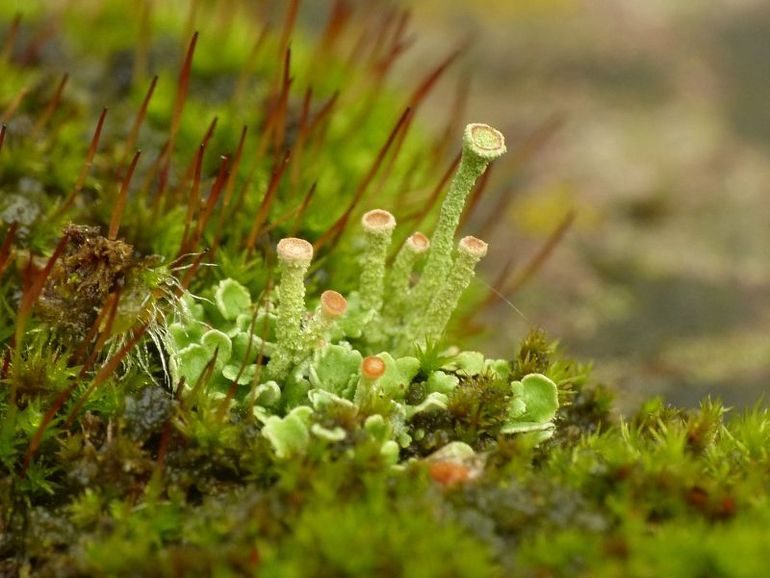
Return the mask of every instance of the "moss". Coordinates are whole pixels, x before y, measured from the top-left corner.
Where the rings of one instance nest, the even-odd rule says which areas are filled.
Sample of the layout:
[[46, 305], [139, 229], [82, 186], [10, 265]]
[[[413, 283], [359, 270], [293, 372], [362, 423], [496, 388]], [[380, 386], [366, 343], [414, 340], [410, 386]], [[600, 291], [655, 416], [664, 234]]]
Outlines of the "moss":
[[53, 326], [73, 333], [75, 337], [82, 336], [93, 324], [109, 296], [118, 290], [130, 292], [132, 284], [136, 284], [140, 269], [148, 268], [148, 262], [135, 258], [133, 247], [120, 240], [110, 240], [102, 236], [96, 227], [68, 225], [63, 233], [64, 251], [47, 278], [36, 307], [41, 319]]
[[512, 363], [513, 369], [513, 377], [518, 380], [530, 373], [544, 373], [549, 369], [555, 346], [547, 337], [544, 331], [536, 328], [531, 330], [521, 344], [515, 358]]
[[[434, 500], [428, 495], [399, 483], [393, 491], [380, 483], [369, 483], [364, 499], [356, 498], [340, 503], [337, 496], [307, 506], [296, 522], [297, 530], [274, 552], [266, 552], [264, 569], [265, 575], [286, 576], [428, 576], [447, 577], [499, 575], [491, 557], [489, 548], [466, 534], [461, 525], [449, 519], [444, 519], [424, 507]], [[421, 561], [414, 564], [414, 555]]]
[[508, 404], [511, 394], [507, 383], [483, 378], [476, 378], [460, 384], [453, 392], [450, 398], [447, 410], [460, 440], [469, 443], [484, 444], [484, 441], [494, 439], [507, 418]]

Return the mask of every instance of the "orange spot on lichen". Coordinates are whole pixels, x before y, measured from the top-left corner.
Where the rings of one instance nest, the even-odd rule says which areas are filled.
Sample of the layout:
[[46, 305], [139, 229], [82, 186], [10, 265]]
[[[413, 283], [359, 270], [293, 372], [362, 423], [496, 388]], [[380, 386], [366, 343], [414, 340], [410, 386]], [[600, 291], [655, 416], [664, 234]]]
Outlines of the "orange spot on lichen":
[[346, 312], [348, 304], [344, 296], [337, 292], [332, 290], [327, 290], [322, 293], [321, 298], [321, 305], [324, 313], [330, 317], [334, 318], [342, 316]]
[[375, 356], [368, 356], [362, 360], [362, 374], [369, 379], [376, 379], [383, 375], [385, 371], [385, 364], [383, 360]]

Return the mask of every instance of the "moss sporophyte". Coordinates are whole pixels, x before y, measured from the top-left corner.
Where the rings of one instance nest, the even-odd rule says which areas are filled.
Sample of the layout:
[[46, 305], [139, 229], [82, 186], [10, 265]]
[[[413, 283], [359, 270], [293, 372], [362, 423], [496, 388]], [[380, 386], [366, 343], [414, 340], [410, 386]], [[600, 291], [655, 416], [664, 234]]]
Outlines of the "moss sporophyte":
[[[399, 458], [393, 444], [405, 449], [426, 433], [414, 425], [416, 416], [447, 412], [451, 399], [465, 379], [478, 377], [507, 384], [506, 408], [497, 419], [495, 432], [529, 435], [540, 442], [551, 435], [558, 405], [557, 386], [546, 376], [534, 374], [519, 380], [510, 380], [507, 362], [485, 359], [479, 353], [463, 352], [448, 355], [443, 364], [424, 372], [417, 352], [440, 341], [457, 302], [473, 278], [476, 265], [487, 253], [487, 243], [474, 237], [461, 238], [453, 255], [451, 246], [466, 197], [490, 161], [505, 152], [502, 134], [485, 124], [471, 124], [465, 130], [463, 159], [452, 183], [432, 240], [417, 231], [408, 237], [397, 252], [392, 267], [386, 267], [397, 219], [390, 212], [378, 209], [365, 213], [360, 222], [363, 241], [360, 263], [359, 288], [346, 297], [330, 288], [322, 293], [314, 312], [310, 313], [306, 302], [306, 279], [313, 260], [313, 245], [299, 238], [283, 238], [276, 247], [280, 275], [274, 297], [255, 303], [245, 288], [234, 279], [223, 279], [214, 290], [216, 310], [207, 316], [203, 307], [193, 307], [198, 313], [176, 320], [168, 347], [177, 376], [184, 374], [188, 384], [197, 383], [211, 369], [205, 390], [221, 400], [236, 375], [239, 390], [229, 403], [246, 404], [264, 425], [263, 432], [282, 459], [304, 452], [313, 435], [340, 441], [356, 433], [338, 426], [326, 427], [321, 416], [348, 407], [364, 421], [377, 415], [386, 433], [379, 442], [391, 461]], [[428, 256], [422, 275], [413, 287], [412, 278], [418, 258]], [[424, 393], [416, 398], [406, 395], [418, 380], [423, 384]], [[420, 293], [431, 292], [431, 298], [420, 307]], [[263, 372], [262, 359], [269, 359]]]

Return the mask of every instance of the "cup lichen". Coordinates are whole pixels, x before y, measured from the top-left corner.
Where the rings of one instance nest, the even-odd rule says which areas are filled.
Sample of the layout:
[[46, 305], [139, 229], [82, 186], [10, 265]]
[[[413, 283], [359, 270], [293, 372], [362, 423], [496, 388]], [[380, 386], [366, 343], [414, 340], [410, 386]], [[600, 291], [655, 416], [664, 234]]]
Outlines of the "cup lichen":
[[506, 150], [504, 135], [487, 124], [475, 123], [466, 126], [464, 133], [462, 154], [459, 167], [453, 178], [446, 197], [441, 207], [437, 224], [431, 240], [431, 249], [421, 278], [414, 291], [414, 309], [422, 312], [449, 274], [452, 267], [452, 249], [456, 232], [467, 200], [477, 179], [484, 173], [490, 162], [505, 154]]
[[284, 238], [277, 244], [277, 253], [280, 266], [280, 281], [277, 292], [278, 298], [276, 333], [276, 348], [267, 369], [273, 376], [281, 376], [302, 351], [304, 342], [302, 327], [303, 316], [305, 312], [305, 277], [313, 257], [313, 245], [303, 239], [293, 238]]
[[395, 218], [390, 212], [380, 209], [375, 209], [364, 214], [361, 220], [361, 224], [364, 232], [365, 246], [362, 257], [362, 261], [360, 281], [360, 303], [362, 308], [379, 314], [383, 303], [387, 254], [396, 224]]

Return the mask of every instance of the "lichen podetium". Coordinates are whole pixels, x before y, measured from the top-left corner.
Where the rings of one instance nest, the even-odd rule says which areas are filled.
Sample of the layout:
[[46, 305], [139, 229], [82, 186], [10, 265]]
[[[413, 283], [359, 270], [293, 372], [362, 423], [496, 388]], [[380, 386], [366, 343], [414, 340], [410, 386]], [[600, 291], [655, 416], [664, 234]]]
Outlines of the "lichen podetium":
[[485, 124], [468, 124], [464, 132], [462, 154], [459, 167], [451, 183], [445, 200], [441, 207], [438, 221], [431, 239], [431, 249], [421, 278], [414, 290], [413, 303], [414, 311], [418, 312], [425, 311], [427, 305], [449, 274], [452, 264], [452, 250], [455, 236], [466, 201], [477, 179], [484, 173], [490, 162], [502, 156], [506, 151], [504, 137], [499, 131]]
[[377, 209], [365, 213], [361, 220], [365, 241], [365, 247], [362, 257], [360, 284], [361, 307], [379, 314], [382, 307], [385, 284], [386, 260], [396, 222], [392, 214], [385, 210]]
[[436, 342], [442, 337], [447, 324], [462, 294], [468, 286], [473, 278], [476, 265], [487, 253], [487, 243], [469, 235], [460, 240], [452, 267], [437, 293], [430, 302], [419, 324], [415, 326], [415, 334], [411, 336], [417, 342], [421, 342], [425, 339]]
[[313, 256], [313, 247], [308, 241], [295, 238], [284, 238], [277, 244], [277, 253], [280, 266], [280, 282], [278, 286], [278, 305], [276, 333], [276, 350], [268, 366], [268, 372], [275, 377], [282, 377], [292, 362], [302, 350], [304, 342], [302, 322], [305, 311], [305, 278]]

